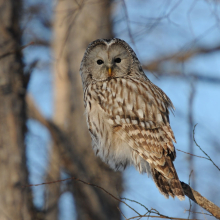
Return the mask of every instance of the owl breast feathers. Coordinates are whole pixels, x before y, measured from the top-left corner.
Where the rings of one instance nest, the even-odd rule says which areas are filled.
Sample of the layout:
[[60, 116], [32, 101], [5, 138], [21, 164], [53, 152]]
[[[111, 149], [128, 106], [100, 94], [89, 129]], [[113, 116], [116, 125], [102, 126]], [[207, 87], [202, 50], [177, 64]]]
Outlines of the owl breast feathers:
[[151, 173], [154, 181], [160, 192], [167, 198], [177, 196], [180, 200], [184, 200], [184, 193], [173, 163], [176, 156], [175, 149], [173, 143], [176, 141], [169, 123], [169, 108], [173, 108], [172, 103], [163, 91], [152, 83], [145, 75], [135, 53], [127, 43], [119, 39], [114, 38], [109, 40], [101, 39], [95, 41], [90, 44], [86, 51], [82, 61], [80, 71], [82, 79], [84, 92], [84, 100], [86, 111], [87, 123], [92, 139], [92, 146], [97, 156], [116, 170], [123, 170], [129, 165], [134, 165], [137, 170], [141, 173]]

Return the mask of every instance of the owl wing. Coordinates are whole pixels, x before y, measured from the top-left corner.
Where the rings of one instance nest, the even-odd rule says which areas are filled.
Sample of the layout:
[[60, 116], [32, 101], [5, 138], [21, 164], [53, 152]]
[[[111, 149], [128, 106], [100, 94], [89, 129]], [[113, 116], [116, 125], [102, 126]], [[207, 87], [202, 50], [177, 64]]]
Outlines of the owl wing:
[[151, 129], [144, 129], [137, 125], [127, 124], [129, 125], [122, 125], [120, 129], [116, 125], [117, 133], [118, 137], [119, 137], [128, 143], [128, 145], [134, 149], [139, 155], [149, 163], [151, 169], [151, 173], [155, 183], [162, 194], [166, 197], [173, 196], [171, 197], [177, 196], [180, 200], [184, 200], [184, 194], [177, 174], [174, 166], [173, 161], [175, 157], [175, 149], [172, 151], [170, 148], [170, 146], [174, 147], [170, 139], [168, 134], [164, 131], [164, 127], [162, 127]]
[[148, 162], [151, 168], [151, 172], [154, 180], [161, 193], [167, 197], [172, 196], [172, 197], [177, 196], [180, 200], [184, 199], [184, 194], [173, 163], [176, 156], [175, 149], [173, 143], [176, 141], [169, 123], [169, 107], [173, 107], [170, 100], [163, 91], [149, 81], [141, 81], [138, 79], [120, 79], [118, 78], [105, 83], [97, 90], [99, 94], [99, 101], [100, 107], [104, 110], [108, 117], [108, 122], [112, 125], [113, 131], [117, 136], [123, 140], [145, 160]]

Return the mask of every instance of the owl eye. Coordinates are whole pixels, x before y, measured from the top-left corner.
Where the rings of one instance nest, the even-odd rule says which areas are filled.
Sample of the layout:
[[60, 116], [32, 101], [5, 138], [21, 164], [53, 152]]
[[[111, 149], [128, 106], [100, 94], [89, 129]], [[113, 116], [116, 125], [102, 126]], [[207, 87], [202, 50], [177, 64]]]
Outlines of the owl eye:
[[103, 61], [99, 59], [98, 61], [97, 59], [97, 64], [100, 65], [104, 63]]
[[121, 61], [121, 59], [120, 58], [116, 58], [115, 61], [116, 63], [120, 63]]

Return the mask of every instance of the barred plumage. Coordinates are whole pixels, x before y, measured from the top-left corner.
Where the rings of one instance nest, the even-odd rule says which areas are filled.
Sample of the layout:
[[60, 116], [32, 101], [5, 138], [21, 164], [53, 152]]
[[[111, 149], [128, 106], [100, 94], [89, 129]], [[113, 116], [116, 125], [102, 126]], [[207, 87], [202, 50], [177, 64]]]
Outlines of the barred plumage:
[[173, 108], [172, 103], [163, 91], [156, 86], [146, 77], [134, 52], [127, 43], [119, 39], [114, 39], [106, 40], [100, 39], [91, 43], [86, 52], [82, 61], [80, 71], [84, 88], [84, 101], [86, 110], [87, 122], [92, 139], [93, 148], [97, 156], [98, 156], [115, 170], [121, 170], [125, 169], [127, 165], [134, 165], [140, 173], [146, 172], [151, 173], [156, 184], [161, 193], [166, 197], [172, 196], [173, 197], [177, 196], [180, 200], [184, 199], [184, 194], [173, 163], [176, 156], [175, 149], [173, 143], [176, 141], [169, 123], [169, 108]]

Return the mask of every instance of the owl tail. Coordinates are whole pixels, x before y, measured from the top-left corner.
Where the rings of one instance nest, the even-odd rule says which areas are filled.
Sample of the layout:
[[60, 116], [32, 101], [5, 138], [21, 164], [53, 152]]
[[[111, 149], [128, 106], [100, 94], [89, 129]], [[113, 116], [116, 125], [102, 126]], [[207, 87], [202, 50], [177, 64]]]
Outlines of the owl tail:
[[161, 193], [167, 198], [170, 196], [174, 198], [175, 196], [180, 200], [184, 200], [185, 198], [183, 190], [180, 182], [176, 173], [176, 170], [175, 173], [174, 178], [170, 179], [167, 178], [161, 173], [154, 168], [151, 168], [151, 171], [153, 179], [156, 184], [156, 185]]

